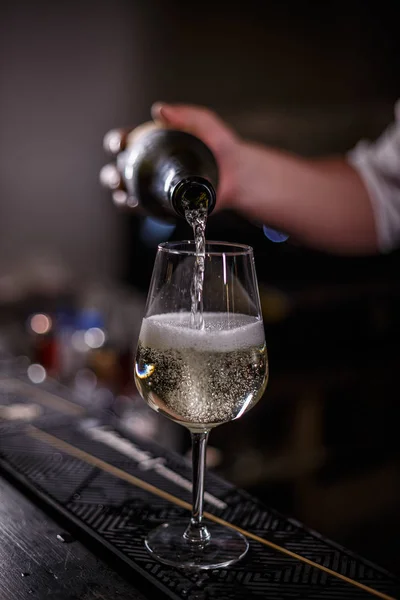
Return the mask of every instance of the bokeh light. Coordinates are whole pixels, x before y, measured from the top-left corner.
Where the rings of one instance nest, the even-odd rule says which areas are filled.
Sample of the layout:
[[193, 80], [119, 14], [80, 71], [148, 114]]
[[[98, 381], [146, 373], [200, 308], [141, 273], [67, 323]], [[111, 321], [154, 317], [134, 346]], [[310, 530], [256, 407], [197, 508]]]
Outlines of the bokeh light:
[[47, 314], [38, 313], [31, 316], [30, 321], [30, 327], [34, 333], [41, 335], [48, 333], [51, 329], [52, 325], [52, 320]]
[[34, 383], [38, 384], [44, 382], [46, 378], [46, 371], [45, 369], [42, 365], [34, 363], [36, 364], [32, 364], [28, 367], [27, 374], [29, 379]]
[[92, 327], [87, 330], [84, 334], [84, 340], [88, 347], [94, 349], [99, 348], [104, 345], [105, 339], [105, 334], [103, 330], [97, 327]]

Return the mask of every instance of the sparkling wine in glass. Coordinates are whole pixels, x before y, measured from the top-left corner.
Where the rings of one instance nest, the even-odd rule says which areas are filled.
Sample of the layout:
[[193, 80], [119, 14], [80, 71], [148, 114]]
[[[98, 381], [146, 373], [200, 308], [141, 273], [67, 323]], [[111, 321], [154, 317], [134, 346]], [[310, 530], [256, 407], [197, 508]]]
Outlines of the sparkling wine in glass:
[[135, 379], [139, 392], [150, 407], [189, 429], [192, 439], [193, 481], [193, 497], [192, 514], [189, 522], [166, 523], [151, 532], [145, 542], [148, 551], [161, 562], [178, 567], [209, 569], [228, 566], [244, 556], [248, 548], [247, 540], [235, 530], [212, 523], [206, 523], [203, 517], [203, 503], [206, 445], [210, 429], [240, 417], [257, 403], [265, 389], [268, 377], [268, 360], [252, 249], [248, 246], [218, 242], [207, 242], [205, 249], [203, 300], [203, 323], [200, 329], [193, 324], [191, 287], [196, 258], [195, 242], [173, 242], [159, 245], [136, 355]]

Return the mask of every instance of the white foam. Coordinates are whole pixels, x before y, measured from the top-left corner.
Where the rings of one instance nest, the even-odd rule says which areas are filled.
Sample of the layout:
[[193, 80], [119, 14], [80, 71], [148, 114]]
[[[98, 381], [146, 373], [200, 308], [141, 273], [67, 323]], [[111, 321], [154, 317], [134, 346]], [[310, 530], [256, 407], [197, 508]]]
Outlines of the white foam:
[[221, 313], [204, 313], [205, 330], [197, 330], [190, 327], [190, 313], [185, 313], [167, 313], [153, 316], [143, 319], [140, 335], [140, 341], [142, 345], [162, 350], [171, 349], [180, 350], [186, 348], [192, 348], [200, 351], [227, 352], [264, 344], [264, 330], [262, 321], [248, 315]]

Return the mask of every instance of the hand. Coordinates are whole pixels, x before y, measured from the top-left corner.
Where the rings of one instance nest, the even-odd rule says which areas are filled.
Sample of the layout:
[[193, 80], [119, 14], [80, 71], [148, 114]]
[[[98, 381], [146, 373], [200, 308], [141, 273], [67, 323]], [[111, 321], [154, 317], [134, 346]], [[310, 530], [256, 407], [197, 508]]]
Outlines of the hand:
[[375, 221], [367, 188], [357, 173], [343, 157], [322, 160], [308, 159], [285, 152], [243, 140], [213, 112], [203, 107], [157, 103], [152, 108], [153, 119], [166, 127], [184, 130], [200, 138], [213, 152], [219, 166], [220, 180], [217, 192], [217, 209], [230, 208], [242, 213], [245, 217], [285, 232], [309, 246], [326, 251], [355, 254], [377, 252], [377, 239]]
[[241, 141], [234, 131], [213, 112], [203, 107], [188, 105], [170, 105], [162, 103], [155, 103], [152, 108], [152, 116], [154, 121], [168, 127], [185, 131], [194, 135], [203, 141], [213, 153], [219, 166], [219, 183], [217, 193], [217, 208], [231, 208], [235, 206], [240, 188], [239, 179], [240, 153]]

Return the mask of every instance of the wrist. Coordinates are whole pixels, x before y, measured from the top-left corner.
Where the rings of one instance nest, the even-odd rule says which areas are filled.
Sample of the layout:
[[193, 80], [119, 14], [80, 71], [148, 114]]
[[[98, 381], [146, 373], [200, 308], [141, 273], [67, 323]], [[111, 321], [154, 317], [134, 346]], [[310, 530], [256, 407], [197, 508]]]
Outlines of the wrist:
[[236, 162], [233, 171], [233, 184], [230, 204], [233, 209], [239, 212], [245, 212], [247, 216], [254, 216], [258, 218], [261, 206], [263, 211], [267, 208], [271, 195], [276, 192], [276, 163], [278, 162], [276, 156], [278, 153], [274, 150], [256, 143], [243, 140], [239, 140], [236, 152]]
[[249, 179], [251, 176], [251, 149], [252, 143], [241, 139], [238, 139], [234, 150], [231, 171], [232, 175], [231, 180], [231, 187], [228, 198], [229, 208], [239, 212], [243, 211], [246, 205], [248, 193]]

